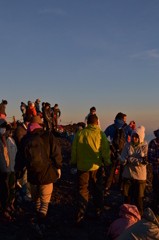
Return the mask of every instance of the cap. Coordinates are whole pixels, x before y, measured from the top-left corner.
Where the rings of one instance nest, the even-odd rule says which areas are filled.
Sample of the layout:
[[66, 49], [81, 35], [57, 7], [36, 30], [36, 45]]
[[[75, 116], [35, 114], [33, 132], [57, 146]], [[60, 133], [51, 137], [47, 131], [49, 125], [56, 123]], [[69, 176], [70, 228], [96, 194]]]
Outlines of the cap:
[[30, 122], [33, 123], [43, 124], [42, 120], [41, 120], [40, 116], [34, 116], [33, 118], [32, 116]]

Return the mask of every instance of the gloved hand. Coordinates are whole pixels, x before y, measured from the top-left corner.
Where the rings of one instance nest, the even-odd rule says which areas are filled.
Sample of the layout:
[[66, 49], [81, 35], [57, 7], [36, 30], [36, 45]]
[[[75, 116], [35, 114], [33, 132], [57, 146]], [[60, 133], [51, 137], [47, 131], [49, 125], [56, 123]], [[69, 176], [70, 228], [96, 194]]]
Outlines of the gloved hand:
[[61, 169], [57, 169], [57, 179], [60, 179], [61, 177]]
[[142, 164], [147, 165], [148, 164], [148, 160], [147, 157], [148, 156], [142, 158]]

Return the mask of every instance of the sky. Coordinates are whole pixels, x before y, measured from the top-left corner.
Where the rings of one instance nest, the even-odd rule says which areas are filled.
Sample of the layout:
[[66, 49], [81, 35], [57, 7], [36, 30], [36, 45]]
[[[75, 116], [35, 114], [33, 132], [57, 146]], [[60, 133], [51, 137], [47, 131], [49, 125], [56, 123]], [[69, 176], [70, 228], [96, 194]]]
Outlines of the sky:
[[78, 1], [74, 0], [4, 0], [0, 0], [0, 101], [5, 98], [8, 102], [6, 109], [8, 121], [14, 115], [17, 120], [21, 118], [20, 105], [21, 102], [34, 101], [38, 98], [43, 102], [48, 102], [53, 106], [58, 103], [61, 113], [61, 124], [65, 125], [71, 123], [82, 122], [92, 106], [96, 106], [96, 113], [100, 120], [102, 131], [113, 122], [118, 111], [127, 114], [127, 123], [134, 119], [137, 126], [142, 125], [146, 127], [146, 134], [150, 134], [159, 127], [158, 97], [159, 87], [159, 0], [83, 0]]

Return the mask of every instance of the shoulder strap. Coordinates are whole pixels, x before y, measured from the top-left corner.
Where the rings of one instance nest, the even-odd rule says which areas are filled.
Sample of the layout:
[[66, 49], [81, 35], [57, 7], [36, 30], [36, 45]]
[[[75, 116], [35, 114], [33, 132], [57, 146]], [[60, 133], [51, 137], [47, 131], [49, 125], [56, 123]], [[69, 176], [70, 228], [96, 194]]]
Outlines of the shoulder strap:
[[114, 124], [115, 129], [119, 129], [118, 128], [114, 122], [113, 126]]
[[113, 124], [116, 129], [123, 129], [127, 126], [126, 122], [122, 127], [118, 128], [115, 123]]
[[124, 129], [127, 125], [126, 123], [120, 128]]

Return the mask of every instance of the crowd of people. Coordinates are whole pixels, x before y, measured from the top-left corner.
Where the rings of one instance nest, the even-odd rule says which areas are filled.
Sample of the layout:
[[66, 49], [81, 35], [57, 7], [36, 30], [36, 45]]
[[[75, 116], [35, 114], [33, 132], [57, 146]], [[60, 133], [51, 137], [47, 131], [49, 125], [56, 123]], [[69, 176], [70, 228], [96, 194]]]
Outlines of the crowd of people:
[[[153, 167], [153, 188], [157, 206], [159, 205], [159, 195], [158, 191], [159, 175], [159, 130], [154, 131], [155, 137], [149, 144], [144, 140], [145, 136], [145, 126], [136, 127], [135, 120], [130, 121], [130, 125], [126, 123], [126, 114], [119, 112], [115, 117], [114, 123], [107, 127], [105, 131], [101, 131], [99, 118], [96, 116], [96, 107], [91, 107], [89, 114], [85, 117], [84, 126], [80, 126], [74, 134], [71, 140], [72, 149], [70, 163], [77, 168], [77, 205], [76, 224], [78, 228], [84, 226], [85, 213], [88, 205], [89, 197], [89, 185], [92, 184], [95, 209], [98, 221], [102, 221], [103, 207], [103, 166], [111, 171], [107, 177], [106, 188], [107, 192], [111, 187], [114, 175], [118, 165], [120, 166], [119, 181], [119, 188], [123, 193], [126, 210], [133, 209], [127, 206], [135, 205], [135, 210], [138, 215], [137, 219], [140, 220], [144, 217], [143, 200], [144, 192], [146, 187], [147, 171], [147, 164], [151, 163]], [[22, 101], [20, 107], [24, 121], [18, 124], [14, 132], [10, 123], [6, 122], [6, 110], [7, 100], [2, 100], [0, 107], [0, 201], [1, 205], [0, 220], [3, 222], [11, 221], [10, 211], [14, 211], [15, 192], [16, 184], [21, 184], [21, 196], [24, 201], [28, 200], [27, 192], [28, 182], [31, 196], [30, 200], [36, 203], [36, 208], [37, 220], [36, 227], [41, 233], [45, 226], [45, 219], [47, 215], [48, 207], [51, 197], [53, 189], [53, 185], [61, 176], [62, 160], [61, 149], [54, 134], [53, 129], [58, 127], [58, 119], [61, 113], [56, 103], [52, 109], [48, 102], [42, 103], [42, 107], [40, 112], [40, 100], [38, 99], [34, 102], [28, 101], [28, 106]], [[123, 230], [131, 226], [128, 224]]]
[[51, 107], [51, 104], [47, 102], [42, 102], [42, 107], [40, 111], [40, 100], [39, 98], [34, 102], [28, 101], [28, 102], [27, 106], [24, 102], [21, 102], [20, 109], [22, 113], [23, 121], [26, 117], [41, 116], [39, 117], [43, 119], [44, 126], [46, 129], [51, 131], [53, 128], [57, 128], [58, 122], [59, 117], [60, 119], [61, 113], [61, 112], [58, 106], [58, 104], [55, 104], [54, 107]]

